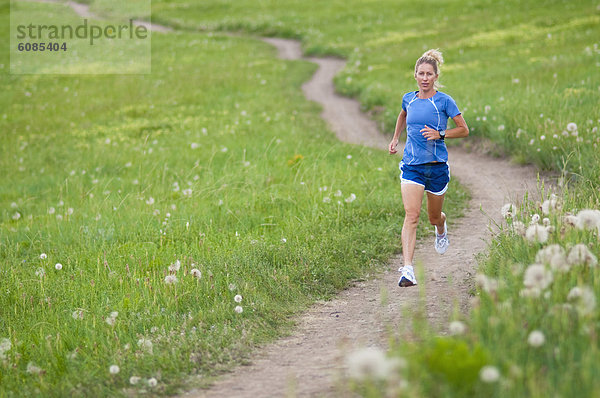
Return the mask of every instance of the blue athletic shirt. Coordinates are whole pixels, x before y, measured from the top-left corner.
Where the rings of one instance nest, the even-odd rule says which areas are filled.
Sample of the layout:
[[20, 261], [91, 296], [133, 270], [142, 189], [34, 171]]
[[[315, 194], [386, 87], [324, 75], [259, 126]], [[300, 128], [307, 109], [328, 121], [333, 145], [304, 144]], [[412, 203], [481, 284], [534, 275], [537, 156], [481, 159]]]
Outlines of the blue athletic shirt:
[[446, 130], [448, 118], [453, 118], [461, 113], [458, 108], [453, 98], [442, 92], [438, 91], [433, 97], [426, 99], [422, 99], [418, 98], [418, 90], [404, 94], [402, 102], [402, 108], [407, 114], [407, 138], [402, 161], [408, 165], [415, 165], [428, 163], [436, 161], [441, 162], [448, 162], [448, 154], [446, 146], [443, 140], [438, 139], [429, 141], [422, 135], [421, 131], [426, 125], [438, 131]]

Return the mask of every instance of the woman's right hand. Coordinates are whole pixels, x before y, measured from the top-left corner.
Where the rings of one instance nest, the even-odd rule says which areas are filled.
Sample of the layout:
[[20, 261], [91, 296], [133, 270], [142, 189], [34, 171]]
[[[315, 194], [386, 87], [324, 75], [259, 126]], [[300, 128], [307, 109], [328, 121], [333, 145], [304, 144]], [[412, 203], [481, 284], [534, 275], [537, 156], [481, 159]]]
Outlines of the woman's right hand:
[[396, 146], [397, 148], [398, 143], [398, 139], [392, 139], [392, 140], [389, 145], [389, 152], [390, 154], [394, 154], [397, 153]]

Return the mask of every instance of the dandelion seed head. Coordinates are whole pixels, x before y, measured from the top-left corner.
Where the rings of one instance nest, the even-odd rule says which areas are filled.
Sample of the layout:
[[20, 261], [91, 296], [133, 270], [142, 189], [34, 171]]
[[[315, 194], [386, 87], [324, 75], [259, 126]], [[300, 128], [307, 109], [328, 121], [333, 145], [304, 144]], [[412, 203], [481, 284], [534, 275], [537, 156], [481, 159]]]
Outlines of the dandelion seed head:
[[566, 127], [567, 131], [572, 132], [577, 131], [578, 129], [577, 124], [573, 122], [569, 122]]
[[26, 370], [27, 373], [32, 374], [41, 374], [43, 371], [40, 367], [36, 366], [33, 362], [29, 362], [27, 365]]
[[567, 262], [566, 255], [564, 249], [560, 245], [556, 244], [551, 244], [539, 250], [535, 258], [535, 262], [539, 264], [546, 264], [550, 265], [551, 269], [555, 271], [559, 271], [564, 272], [568, 271], [570, 268]]
[[153, 197], [149, 197], [146, 201], [146, 204], [148, 205], [152, 205], [156, 202], [155, 201]]
[[553, 276], [551, 271], [546, 269], [545, 265], [539, 264], [532, 264], [525, 270], [524, 279], [524, 285], [526, 288], [530, 288], [542, 290], [546, 289], [553, 281]]
[[75, 310], [74, 312], [73, 310], [72, 316], [74, 319], [79, 320], [83, 319], [84, 315], [84, 312], [81, 310]]
[[62, 270], [63, 267], [61, 263], [56, 263], [55, 265], [55, 269], [58, 270]]
[[170, 265], [169, 264], [168, 270], [173, 273], [179, 271], [181, 264], [180, 260], [176, 260], [176, 262]]
[[230, 291], [234, 291], [236, 289], [236, 285], [232, 283], [230, 284], [229, 284], [228, 288]]
[[578, 265], [580, 264], [587, 265], [590, 267], [594, 267], [597, 265], [598, 261], [596, 257], [589, 249], [585, 244], [580, 243], [572, 247], [567, 257], [567, 262], [572, 265]]
[[517, 207], [512, 203], [507, 203], [502, 206], [501, 210], [501, 214], [503, 218], [510, 218], [514, 217], [517, 213]]
[[545, 342], [545, 338], [544, 334], [540, 331], [538, 330], [534, 330], [529, 334], [528, 339], [528, 344], [533, 347], [538, 347], [542, 346]]
[[139, 376], [131, 376], [129, 380], [129, 382], [131, 385], [135, 385], [138, 384], [141, 379]]
[[237, 294], [234, 298], [234, 301], [238, 303], [241, 303], [242, 299], [242, 296], [238, 294], [238, 296]]
[[147, 382], [149, 387], [153, 388], [157, 386], [158, 383], [156, 378], [149, 378]]
[[350, 196], [345, 199], [346, 204], [347, 203], [351, 203], [356, 199], [356, 195], [353, 193], [351, 193]]
[[169, 285], [174, 284], [176, 284], [178, 281], [177, 277], [174, 275], [167, 275], [164, 280], [165, 283]]
[[484, 291], [489, 294], [494, 294], [497, 292], [498, 288], [498, 281], [495, 279], [487, 276], [483, 274], [477, 274], [475, 279], [477, 286], [478, 286]]
[[345, 359], [349, 377], [358, 380], [363, 380], [372, 378], [384, 380], [391, 376], [397, 369], [406, 365], [404, 360], [397, 358], [387, 358], [385, 352], [379, 348], [375, 347], [367, 347], [359, 349], [348, 354]]
[[152, 354], [153, 350], [153, 344], [151, 340], [146, 338], [140, 338], [137, 342], [138, 347], [144, 352], [151, 354]]
[[596, 307], [596, 297], [594, 291], [590, 287], [586, 286], [576, 287], [572, 288], [566, 299], [576, 304], [576, 308], [580, 315], [585, 316], [594, 314], [594, 311]]
[[243, 308], [240, 306], [236, 306], [234, 310], [235, 310], [235, 312], [239, 314], [243, 312]]
[[200, 270], [196, 268], [193, 268], [190, 272], [190, 274], [194, 277], [198, 279], [201, 279], [202, 274]]
[[533, 224], [528, 227], [525, 233], [525, 238], [531, 242], [538, 242], [543, 243], [547, 241], [549, 236], [548, 231], [545, 227], [538, 224]]
[[118, 365], [111, 365], [109, 368], [109, 373], [113, 375], [115, 375], [119, 373], [120, 371], [120, 369]]
[[585, 209], [580, 211], [577, 215], [577, 221], [576, 226], [580, 229], [599, 229], [600, 232], [600, 210]]
[[41, 259], [45, 259], [47, 258], [47, 254], [45, 253], [41, 253], [39, 257]]
[[536, 224], [539, 223], [540, 219], [540, 215], [536, 213], [537, 214], [533, 214], [531, 218], [530, 225]]
[[449, 330], [452, 335], [461, 335], [465, 333], [466, 331], [466, 325], [462, 322], [457, 320], [452, 322], [449, 325]]
[[481, 381], [485, 382], [486, 383], [492, 383], [497, 382], [500, 378], [500, 373], [498, 369], [494, 366], [489, 365], [482, 367], [479, 374]]
[[518, 235], [525, 236], [526, 230], [525, 224], [523, 222], [516, 220], [517, 221], [513, 221], [511, 227], [513, 232]]

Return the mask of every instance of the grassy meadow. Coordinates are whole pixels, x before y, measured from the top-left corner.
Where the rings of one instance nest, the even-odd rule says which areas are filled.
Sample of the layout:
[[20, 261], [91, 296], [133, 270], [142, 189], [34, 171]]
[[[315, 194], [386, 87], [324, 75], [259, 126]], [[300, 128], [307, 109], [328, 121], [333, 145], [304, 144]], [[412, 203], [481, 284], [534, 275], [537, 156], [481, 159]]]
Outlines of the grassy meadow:
[[[353, 280], [379, 270], [397, 249], [402, 215], [396, 159], [381, 151], [339, 143], [319, 116], [320, 108], [304, 98], [299, 86], [314, 73], [313, 63], [278, 61], [275, 49], [255, 39], [202, 32], [182, 32], [152, 36], [152, 75], [10, 75], [8, 51], [1, 51], [0, 97], [1, 171], [0, 200], [0, 396], [111, 396], [141, 394], [173, 394], [180, 388], [207, 384], [218, 371], [240, 363], [254, 346], [277, 337], [291, 327], [290, 316], [317, 299], [327, 298]], [[455, 182], [450, 202], [455, 218], [466, 203], [467, 195]], [[4, 1], [0, 7], [1, 31], [8, 37], [9, 6]], [[52, 12], [53, 4], [37, 4], [41, 12]]]
[[[593, 396], [598, 391], [598, 312], [596, 308], [598, 268], [592, 259], [600, 254], [593, 213], [577, 216], [582, 209], [600, 209], [598, 135], [600, 124], [600, 10], [596, 1], [428, 1], [418, 6], [409, 1], [330, 1], [326, 2], [221, 0], [202, 2], [154, 0], [152, 20], [180, 29], [177, 33], [152, 35], [152, 75], [61, 76], [8, 74], [8, 51], [0, 52], [0, 118], [2, 183], [0, 187], [0, 395], [107, 396], [141, 393], [171, 394], [183, 385], [203, 384], [221, 369], [243, 360], [250, 347], [275, 337], [289, 326], [288, 316], [384, 263], [397, 248], [402, 215], [396, 160], [380, 151], [338, 143], [319, 117], [319, 107], [304, 100], [299, 87], [315, 69], [310, 63], [277, 61], [275, 49], [254, 39], [221, 35], [219, 30], [299, 38], [307, 53], [345, 56], [350, 63], [335, 81], [340, 92], [357, 97], [391, 134], [403, 93], [416, 88], [411, 74], [415, 59], [426, 49], [440, 47], [447, 61], [440, 80], [462, 109], [474, 138], [486, 137], [517, 160], [564, 173], [564, 192], [544, 205], [526, 200], [482, 258], [472, 313], [451, 323], [444, 338], [430, 332], [391, 348], [390, 357], [403, 357], [386, 380], [355, 381], [354, 389], [364, 396]], [[459, 212], [468, 195], [454, 182], [446, 208]], [[0, 2], [0, 31], [8, 35], [9, 2]], [[106, 10], [100, 2], [90, 2], [94, 11]]]

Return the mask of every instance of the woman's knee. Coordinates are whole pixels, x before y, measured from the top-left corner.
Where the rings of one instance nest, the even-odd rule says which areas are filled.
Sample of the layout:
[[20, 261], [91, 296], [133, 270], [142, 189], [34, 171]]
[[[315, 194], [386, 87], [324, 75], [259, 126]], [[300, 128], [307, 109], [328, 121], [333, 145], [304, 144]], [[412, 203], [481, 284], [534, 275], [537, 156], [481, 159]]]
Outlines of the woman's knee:
[[419, 220], [420, 212], [419, 210], [413, 210], [411, 211], [406, 211], [405, 218], [405, 223], [417, 225]]

